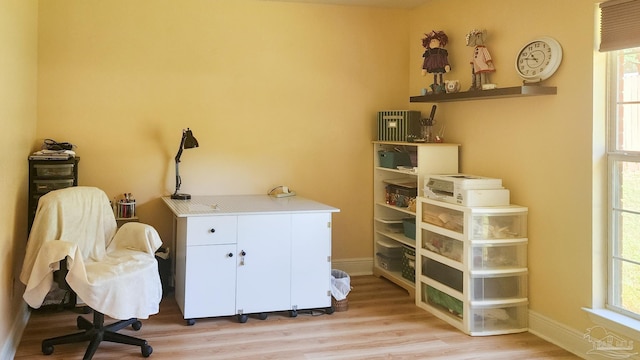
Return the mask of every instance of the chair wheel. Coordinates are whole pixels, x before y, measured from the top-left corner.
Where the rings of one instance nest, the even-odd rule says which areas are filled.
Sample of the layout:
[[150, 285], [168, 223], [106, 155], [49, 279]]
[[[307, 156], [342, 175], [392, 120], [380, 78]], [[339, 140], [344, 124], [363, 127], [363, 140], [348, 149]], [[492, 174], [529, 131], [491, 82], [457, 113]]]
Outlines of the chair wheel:
[[153, 350], [153, 348], [149, 345], [144, 345], [142, 346], [141, 347], [141, 352], [143, 357], [148, 357], [152, 354]]
[[189, 326], [193, 326], [195, 323], [195, 319], [186, 319], [186, 325]]
[[258, 319], [261, 320], [266, 320], [268, 316], [266, 313], [259, 313], [258, 315]]
[[242, 323], [246, 323], [248, 318], [248, 316], [244, 314], [240, 315], [239, 313], [237, 316], [238, 322]]
[[43, 343], [41, 350], [42, 348], [42, 353], [45, 355], [51, 355], [54, 351], [54, 347], [51, 345], [44, 345]]
[[297, 310], [290, 310], [289, 313], [289, 317], [297, 317]]
[[142, 325], [143, 324], [139, 321], [136, 321], [131, 324], [133, 330], [137, 331], [141, 329]]

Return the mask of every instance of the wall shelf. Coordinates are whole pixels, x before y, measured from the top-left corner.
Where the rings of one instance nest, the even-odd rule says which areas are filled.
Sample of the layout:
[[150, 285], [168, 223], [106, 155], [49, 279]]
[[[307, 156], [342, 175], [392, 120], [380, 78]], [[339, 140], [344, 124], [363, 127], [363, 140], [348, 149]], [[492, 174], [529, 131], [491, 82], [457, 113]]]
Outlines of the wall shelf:
[[550, 95], [557, 95], [557, 87], [552, 87], [536, 85], [526, 85], [523, 86], [500, 88], [489, 90], [484, 90], [470, 91], [454, 93], [434, 94], [415, 96], [410, 97], [410, 102], [426, 102], [430, 103], [445, 102], [462, 101], [488, 99], [531, 96]]

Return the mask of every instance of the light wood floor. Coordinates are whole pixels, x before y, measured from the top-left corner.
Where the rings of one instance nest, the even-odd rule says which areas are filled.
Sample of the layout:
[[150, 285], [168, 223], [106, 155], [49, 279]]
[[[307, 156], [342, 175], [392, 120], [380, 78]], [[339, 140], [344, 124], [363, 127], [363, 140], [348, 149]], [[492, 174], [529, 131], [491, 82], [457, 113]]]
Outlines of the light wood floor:
[[[271, 313], [265, 321], [250, 317], [245, 324], [238, 323], [235, 317], [198, 319], [194, 326], [187, 326], [172, 296], [165, 298], [162, 303], [160, 313], [143, 322], [142, 330], [136, 332], [128, 328], [120, 332], [145, 338], [154, 350], [149, 360], [212, 359], [446, 359], [504, 360], [527, 359], [579, 359], [578, 357], [529, 333], [484, 337], [467, 336], [416, 306], [406, 292], [387, 281], [373, 276], [351, 278], [353, 289], [348, 297], [349, 310], [328, 315], [314, 315], [301, 312], [293, 319], [286, 313]], [[32, 359], [81, 359], [87, 343], [56, 346], [53, 355], [42, 355], [40, 345], [42, 339], [76, 331], [76, 314], [67, 311], [56, 313], [33, 312], [15, 356], [15, 360]], [[142, 359], [139, 347], [107, 343], [102, 343], [94, 359]]]

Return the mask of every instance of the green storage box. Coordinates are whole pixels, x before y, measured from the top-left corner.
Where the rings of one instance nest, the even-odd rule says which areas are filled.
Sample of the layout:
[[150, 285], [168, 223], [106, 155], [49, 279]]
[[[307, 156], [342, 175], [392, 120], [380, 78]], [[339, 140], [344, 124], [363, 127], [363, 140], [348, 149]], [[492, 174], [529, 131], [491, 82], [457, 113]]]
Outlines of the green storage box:
[[415, 218], [404, 218], [403, 221], [404, 235], [407, 237], [415, 240], [416, 236], [416, 227]]
[[407, 152], [387, 151], [382, 151], [382, 150], [378, 152], [379, 164], [380, 167], [395, 169], [399, 166], [412, 166], [410, 157]]
[[405, 246], [403, 246], [404, 252], [402, 260], [402, 276], [406, 279], [412, 282], [415, 282], [415, 264], [416, 254], [415, 249]]
[[423, 301], [427, 301], [432, 305], [441, 307], [445, 309], [456, 316], [463, 318], [463, 305], [462, 301], [453, 297], [430, 286], [424, 287]]

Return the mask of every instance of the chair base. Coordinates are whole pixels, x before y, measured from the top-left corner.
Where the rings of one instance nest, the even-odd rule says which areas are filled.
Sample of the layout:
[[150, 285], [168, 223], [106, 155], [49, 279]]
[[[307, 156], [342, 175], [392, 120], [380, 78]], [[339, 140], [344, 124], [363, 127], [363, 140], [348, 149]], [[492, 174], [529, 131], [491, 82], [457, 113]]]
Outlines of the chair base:
[[86, 331], [65, 335], [48, 339], [42, 340], [42, 350], [43, 354], [48, 355], [52, 354], [54, 350], [54, 345], [65, 344], [80, 342], [89, 341], [88, 347], [82, 360], [91, 360], [99, 345], [102, 341], [106, 341], [137, 346], [141, 346], [141, 352], [144, 358], [150, 356], [153, 350], [146, 340], [117, 333], [120, 330], [130, 325], [137, 331], [142, 327], [141, 322], [136, 319], [122, 320], [106, 326], [104, 324], [104, 315], [94, 310], [93, 323], [80, 316], [77, 319], [77, 327]]

